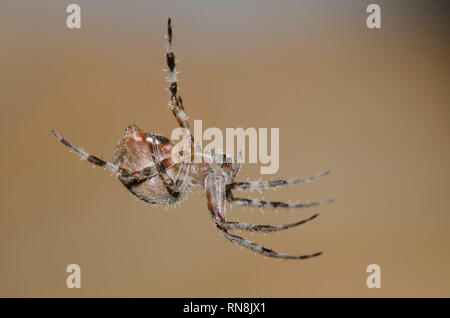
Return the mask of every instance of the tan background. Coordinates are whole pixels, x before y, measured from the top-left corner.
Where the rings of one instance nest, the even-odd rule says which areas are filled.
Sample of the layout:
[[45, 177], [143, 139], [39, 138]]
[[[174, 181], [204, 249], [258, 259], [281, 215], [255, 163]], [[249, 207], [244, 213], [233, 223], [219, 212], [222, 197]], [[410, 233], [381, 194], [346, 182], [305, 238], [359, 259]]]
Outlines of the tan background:
[[[398, 296], [450, 296], [450, 237], [449, 60], [448, 5], [443, 1], [377, 1], [382, 7], [382, 30], [366, 29], [366, 6], [373, 1], [139, 1], [77, 1], [82, 9], [82, 29], [70, 31], [65, 25], [67, 1], [2, 1], [0, 7], [1, 168], [0, 259], [0, 296], [119, 296], [250, 297], [357, 296], [361, 297]], [[190, 119], [202, 119], [204, 127], [280, 127], [280, 177], [306, 176], [330, 169], [333, 174], [319, 181], [263, 194], [266, 199], [336, 199], [335, 203], [315, 209], [262, 213], [233, 207], [229, 219], [276, 224], [290, 222], [320, 211], [320, 218], [302, 227], [271, 235], [253, 235], [253, 239], [267, 247], [294, 254], [325, 250], [324, 256], [306, 261], [274, 261], [235, 247], [218, 235], [208, 215], [203, 193], [193, 194], [176, 209], [151, 208], [135, 200], [120, 183], [103, 171], [77, 159], [49, 133], [52, 127], [77, 145], [108, 160], [125, 127], [132, 122], [150, 131], [169, 134], [176, 123], [166, 106], [167, 98], [163, 77], [165, 24], [168, 14], [174, 19], [176, 53], [180, 60], [181, 90]], [[382, 289], [370, 290], [365, 286], [367, 264], [378, 263], [382, 269]], [[65, 267], [74, 262], [82, 268], [82, 289], [67, 290]], [[259, 178], [257, 164], [245, 167], [240, 179]]]

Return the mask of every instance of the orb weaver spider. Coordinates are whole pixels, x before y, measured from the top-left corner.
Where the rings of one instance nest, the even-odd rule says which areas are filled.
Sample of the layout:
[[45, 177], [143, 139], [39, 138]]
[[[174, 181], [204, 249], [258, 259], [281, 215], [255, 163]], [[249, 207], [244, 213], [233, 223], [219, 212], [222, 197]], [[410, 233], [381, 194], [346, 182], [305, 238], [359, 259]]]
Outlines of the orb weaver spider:
[[228, 232], [232, 230], [262, 232], [275, 232], [298, 226], [315, 219], [318, 214], [294, 223], [277, 226], [261, 225], [238, 222], [231, 222], [226, 219], [225, 202], [233, 205], [274, 209], [278, 208], [289, 209], [311, 207], [331, 202], [332, 200], [308, 203], [293, 203], [275, 202], [235, 197], [232, 190], [259, 190], [308, 182], [326, 175], [330, 172], [325, 172], [309, 177], [284, 180], [243, 182], [234, 181], [241, 168], [241, 162], [231, 162], [230, 157], [219, 150], [212, 157], [204, 154], [199, 154], [206, 160], [201, 163], [194, 163], [194, 156], [198, 155], [194, 146], [194, 140], [183, 105], [182, 99], [177, 92], [178, 88], [175, 56], [173, 50], [173, 37], [170, 17], [168, 23], [167, 46], [166, 57], [168, 70], [169, 92], [169, 106], [179, 125], [186, 132], [189, 151], [176, 151], [170, 140], [161, 135], [146, 132], [133, 125], [127, 127], [114, 152], [112, 164], [90, 154], [66, 140], [53, 129], [52, 134], [61, 142], [82, 158], [113, 173], [131, 193], [146, 202], [158, 205], [167, 205], [177, 202], [183, 198], [190, 188], [201, 187], [205, 190], [209, 213], [219, 232], [228, 240], [236, 244], [247, 248], [265, 256], [281, 259], [306, 259], [321, 255], [322, 252], [303, 255], [289, 255], [273, 251], [237, 235]]

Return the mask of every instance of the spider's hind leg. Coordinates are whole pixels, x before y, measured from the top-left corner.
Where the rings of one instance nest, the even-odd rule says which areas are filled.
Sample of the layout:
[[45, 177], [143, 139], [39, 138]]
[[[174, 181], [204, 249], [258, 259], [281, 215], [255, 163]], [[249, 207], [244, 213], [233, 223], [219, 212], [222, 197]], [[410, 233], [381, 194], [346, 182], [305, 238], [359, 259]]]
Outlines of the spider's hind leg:
[[222, 228], [218, 225], [217, 227], [222, 235], [228, 240], [236, 244], [247, 248], [265, 256], [270, 257], [281, 259], [295, 259], [299, 260], [302, 259], [306, 259], [318, 256], [322, 254], [322, 252], [318, 252], [313, 254], [301, 255], [289, 255], [276, 252], [270, 249], [264, 247], [246, 239], [239, 236], [228, 233], [227, 230]]
[[52, 128], [52, 134], [62, 143], [68, 147], [81, 157], [83, 159], [98, 166], [102, 167], [107, 170], [108, 170], [117, 175], [120, 171], [119, 172], [119, 167], [115, 165], [114, 164], [103, 160], [95, 156], [89, 154], [85, 151], [83, 149], [79, 148], [71, 143], [65, 139], [54, 130]]
[[178, 122], [179, 126], [184, 129], [188, 137], [187, 143], [189, 142], [185, 150], [190, 152], [190, 159], [192, 163], [194, 160], [194, 138], [189, 125], [188, 121], [188, 117], [185, 112], [181, 96], [178, 95], [178, 83], [176, 67], [176, 63], [175, 56], [173, 50], [173, 35], [171, 23], [171, 19], [169, 17], [168, 22], [167, 46], [166, 57], [168, 70], [169, 92], [169, 106]]

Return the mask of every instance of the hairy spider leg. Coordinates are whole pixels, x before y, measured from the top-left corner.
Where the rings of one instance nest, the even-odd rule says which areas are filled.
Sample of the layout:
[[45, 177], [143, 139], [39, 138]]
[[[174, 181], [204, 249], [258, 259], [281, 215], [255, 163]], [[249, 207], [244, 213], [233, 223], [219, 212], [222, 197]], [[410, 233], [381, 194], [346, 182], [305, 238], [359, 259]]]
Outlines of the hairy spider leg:
[[309, 182], [325, 176], [329, 174], [329, 171], [326, 171], [319, 174], [313, 176], [302, 178], [294, 178], [286, 180], [261, 181], [240, 182], [236, 182], [232, 183], [229, 187], [232, 189], [243, 190], [259, 190], [288, 185], [292, 185], [296, 184]]
[[318, 214], [316, 214], [311, 217], [292, 224], [283, 225], [279, 226], [259, 225], [237, 222], [227, 222], [222, 216], [226, 214], [221, 210], [225, 209], [224, 199], [226, 190], [226, 187], [217, 187], [217, 177], [208, 174], [205, 181], [205, 187], [209, 212], [219, 231], [226, 239], [238, 245], [242, 246], [268, 257], [283, 259], [305, 259], [321, 255], [323, 252], [318, 252], [313, 254], [301, 255], [289, 255], [273, 251], [242, 237], [228, 233], [228, 230], [242, 230], [262, 232], [272, 232], [286, 229], [300, 225], [312, 220], [318, 216]]
[[54, 130], [52, 128], [52, 134], [62, 143], [68, 147], [81, 157], [82, 159], [101, 167], [102, 167], [118, 176], [119, 175], [125, 179], [127, 184], [133, 184], [143, 182], [154, 176], [155, 176], [159, 173], [154, 166], [150, 166], [142, 169], [142, 170], [130, 173], [114, 164], [103, 160], [95, 156], [91, 155], [82, 149], [74, 145], [65, 139]]
[[85, 151], [83, 149], [79, 148], [71, 143], [65, 139], [54, 130], [52, 128], [52, 134], [62, 143], [71, 149], [83, 159], [98, 166], [102, 167], [112, 172], [116, 175], [120, 173], [119, 168], [119, 167], [112, 163], [103, 160], [95, 156], [89, 154]]
[[316, 218], [319, 214], [317, 213], [312, 216], [294, 223], [286, 224], [278, 226], [262, 225], [254, 224], [239, 222], [223, 222], [219, 224], [222, 227], [229, 230], [238, 230], [249, 231], [269, 233], [270, 232], [275, 232], [295, 227], [306, 223]]
[[188, 121], [188, 117], [185, 112], [181, 96], [177, 95], [178, 89], [176, 65], [175, 57], [173, 49], [173, 34], [171, 24], [171, 20], [169, 17], [168, 22], [167, 47], [166, 56], [168, 70], [169, 92], [169, 106], [178, 122], [179, 126], [188, 134], [189, 140], [190, 162], [194, 162], [195, 153], [194, 152], [194, 137], [191, 131]]
[[182, 169], [187, 169], [187, 164], [182, 163], [180, 168], [177, 173], [177, 178], [174, 182], [167, 172], [166, 168], [163, 163], [159, 152], [158, 145], [158, 141], [155, 137], [155, 134], [151, 133], [150, 139], [152, 146], [151, 150], [155, 159], [154, 161], [159, 175], [161, 179], [165, 185], [168, 191], [175, 197], [180, 195], [181, 189], [184, 185], [186, 178], [186, 174], [181, 178], [179, 178], [179, 171]]
[[276, 201], [267, 201], [255, 199], [237, 198], [232, 195], [231, 190], [227, 194], [227, 201], [234, 205], [250, 207], [267, 208], [275, 209], [279, 208], [290, 209], [311, 207], [329, 203], [333, 202], [333, 199], [318, 202], [304, 203], [288, 203]]
[[306, 259], [322, 255], [324, 252], [319, 252], [311, 254], [301, 255], [289, 255], [277, 252], [270, 249], [266, 248], [251, 241], [242, 237], [228, 233], [226, 230], [217, 225], [220, 232], [226, 239], [236, 244], [247, 248], [265, 256], [270, 257], [281, 259], [294, 259], [298, 260], [302, 259]]

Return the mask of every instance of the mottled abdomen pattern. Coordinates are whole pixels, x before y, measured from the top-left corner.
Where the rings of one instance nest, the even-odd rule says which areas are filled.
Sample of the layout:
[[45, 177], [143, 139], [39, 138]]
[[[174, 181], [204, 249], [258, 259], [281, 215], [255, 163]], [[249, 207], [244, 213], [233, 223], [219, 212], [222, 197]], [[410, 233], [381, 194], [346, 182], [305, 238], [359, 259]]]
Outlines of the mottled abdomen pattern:
[[[148, 133], [133, 125], [126, 128], [125, 132], [114, 152], [113, 162], [117, 165], [122, 172], [118, 177], [126, 188], [139, 198], [144, 201], [155, 204], [164, 205], [172, 203], [182, 198], [185, 194], [187, 189], [183, 188], [183, 191], [174, 193], [168, 189], [158, 173], [158, 170], [154, 159], [152, 139]], [[161, 162], [170, 176], [178, 171], [179, 165], [172, 162], [171, 150], [173, 146], [167, 138], [159, 135], [155, 135], [160, 156]]]

